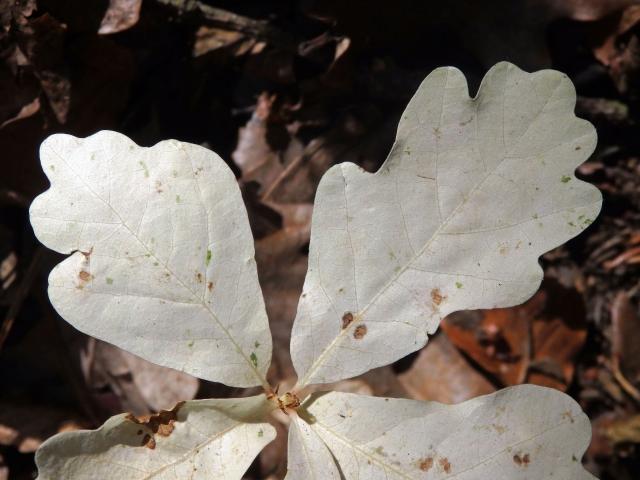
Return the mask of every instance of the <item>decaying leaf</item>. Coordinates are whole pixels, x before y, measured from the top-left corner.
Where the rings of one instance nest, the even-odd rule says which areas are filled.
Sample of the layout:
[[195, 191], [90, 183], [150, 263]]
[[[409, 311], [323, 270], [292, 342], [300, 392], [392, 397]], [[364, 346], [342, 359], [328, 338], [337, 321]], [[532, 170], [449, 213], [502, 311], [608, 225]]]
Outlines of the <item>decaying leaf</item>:
[[133, 26], [138, 22], [142, 3], [142, 0], [110, 0], [108, 8], [101, 22], [98, 32], [100, 34], [110, 34], [123, 31]]
[[122, 407], [121, 409], [137, 414], [143, 414], [169, 408], [180, 401], [189, 400], [194, 398], [199, 387], [199, 380], [183, 372], [162, 367], [120, 349], [110, 344], [90, 339], [86, 351], [81, 354], [82, 362], [84, 366], [83, 372], [87, 383], [96, 393], [104, 391], [106, 387], [116, 395]]
[[200, 400], [185, 402], [171, 411], [164, 411], [150, 418], [138, 419], [128, 414], [113, 416], [99, 430], [71, 432], [54, 436], [45, 442], [38, 451], [36, 457], [40, 480], [111, 478], [132, 480], [153, 479], [179, 479], [240, 478], [261, 449], [275, 437], [275, 428], [260, 419], [269, 407], [263, 395], [240, 399]]
[[408, 392], [411, 398], [418, 400], [430, 400], [448, 404], [458, 403], [478, 396], [494, 392], [495, 388], [487, 378], [477, 371], [461, 353], [456, 349], [445, 335], [441, 333], [435, 336], [420, 352], [411, 367], [406, 371], [397, 376], [401, 384]]
[[271, 359], [271, 339], [255, 266], [253, 240], [238, 187], [232, 172], [216, 154], [199, 146], [173, 141], [162, 142], [150, 148], [140, 148], [123, 135], [104, 131], [82, 140], [65, 134], [51, 136], [41, 147], [41, 162], [53, 186], [33, 202], [30, 212], [35, 233], [41, 242], [60, 253], [74, 253], [52, 271], [49, 278], [49, 296], [56, 310], [79, 330], [162, 365], [177, 369], [205, 379], [242, 387], [265, 384], [264, 377]]
[[545, 281], [541, 290], [524, 304], [506, 309], [497, 309], [485, 311], [459, 312], [449, 316], [443, 323], [442, 327], [453, 343], [503, 386], [529, 383], [556, 388], [565, 391], [572, 382], [576, 356], [581, 352], [587, 335], [583, 300], [580, 294], [551, 281]]
[[[591, 433], [588, 418], [570, 397], [549, 388], [524, 385], [506, 389], [456, 405], [448, 406], [439, 403], [365, 396], [335, 392], [314, 394], [303, 406], [305, 410], [299, 413], [309, 424], [310, 429], [322, 439], [339, 465], [343, 478], [390, 479], [458, 479], [462, 480], [496, 478], [515, 480], [552, 478], [573, 479], [594, 479], [581, 465], [580, 459], [588, 445]], [[301, 462], [300, 458], [292, 458], [291, 462]]]
[[[327, 171], [318, 188], [312, 226], [308, 271], [293, 330], [291, 352], [300, 387], [352, 377], [374, 367], [389, 363], [423, 346], [444, 316], [456, 310], [503, 307], [522, 303], [537, 290], [543, 275], [537, 257], [584, 230], [599, 212], [602, 197], [596, 188], [575, 178], [574, 170], [595, 148], [596, 136], [593, 125], [574, 116], [575, 89], [566, 75], [549, 69], [529, 74], [508, 63], [499, 63], [486, 74], [476, 98], [469, 98], [464, 74], [454, 68], [438, 68], [427, 77], [401, 117], [396, 141], [385, 164], [374, 175], [345, 162]], [[342, 318], [348, 311], [355, 319], [343, 329]]]

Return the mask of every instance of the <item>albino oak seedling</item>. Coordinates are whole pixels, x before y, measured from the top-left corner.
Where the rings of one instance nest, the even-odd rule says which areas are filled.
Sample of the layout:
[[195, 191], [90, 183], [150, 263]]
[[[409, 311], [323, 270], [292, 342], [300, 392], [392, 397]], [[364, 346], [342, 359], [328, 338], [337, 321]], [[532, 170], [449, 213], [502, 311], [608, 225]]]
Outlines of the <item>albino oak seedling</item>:
[[313, 215], [308, 269], [291, 337], [291, 356], [299, 379], [291, 392], [275, 393], [265, 378], [273, 347], [255, 266], [253, 240], [237, 183], [230, 169], [215, 153], [195, 145], [171, 140], [143, 149], [119, 133], [103, 131], [82, 140], [65, 134], [48, 137], [39, 154], [52, 187], [34, 200], [29, 214], [37, 237], [51, 249], [71, 255], [50, 272], [49, 297], [59, 314], [78, 329], [156, 363], [235, 387], [263, 386], [264, 394], [248, 398], [188, 401], [144, 420], [125, 414], [112, 417], [99, 430], [62, 433], [46, 441], [36, 453], [40, 479], [239, 479], [276, 432], [266, 417], [278, 409], [290, 414], [288, 479], [514, 479], [593, 479], [579, 463], [590, 438], [589, 420], [570, 397], [548, 388], [523, 385], [455, 405], [329, 392], [306, 394], [311, 387], [350, 378], [391, 362], [423, 347], [444, 316], [457, 310], [513, 306], [523, 302], [538, 289], [542, 277], [539, 256], [583, 231], [596, 217], [602, 204], [599, 190], [575, 177], [574, 170], [596, 147], [594, 126], [574, 116], [575, 91], [568, 77], [551, 69], [528, 74], [508, 63], [499, 63], [487, 73], [475, 98], [470, 98], [464, 75], [453, 67], [435, 69], [423, 82], [401, 117], [395, 144], [381, 169], [373, 175], [350, 163], [337, 164], [326, 173], [318, 186]]

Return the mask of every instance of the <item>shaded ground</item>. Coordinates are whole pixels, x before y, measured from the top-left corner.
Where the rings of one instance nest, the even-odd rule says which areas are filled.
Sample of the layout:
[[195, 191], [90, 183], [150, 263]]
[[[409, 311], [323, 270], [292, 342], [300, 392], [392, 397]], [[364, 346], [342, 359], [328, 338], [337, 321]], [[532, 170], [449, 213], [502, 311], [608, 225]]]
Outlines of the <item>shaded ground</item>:
[[[319, 177], [332, 164], [350, 160], [373, 172], [382, 163], [391, 144], [400, 113], [422, 79], [436, 66], [455, 65], [465, 73], [474, 92], [485, 71], [498, 60], [509, 60], [528, 70], [551, 67], [567, 72], [578, 88], [578, 114], [596, 124], [600, 139], [597, 151], [579, 170], [580, 176], [600, 187], [606, 197], [602, 214], [582, 236], [543, 257], [547, 277], [539, 294], [521, 308], [453, 315], [425, 350], [352, 381], [343, 387], [371, 393], [455, 402], [508, 385], [530, 382], [562, 389], [579, 401], [594, 423], [594, 439], [586, 457], [588, 468], [603, 479], [633, 479], [640, 469], [640, 333], [638, 268], [640, 261], [640, 161], [637, 128], [640, 93], [640, 8], [632, 1], [495, 0], [488, 2], [375, 2], [330, 0], [219, 2], [155, 0], [117, 0], [93, 2], [50, 0], [0, 0], [0, 356], [0, 479], [33, 477], [33, 453], [41, 441], [59, 430], [98, 426], [107, 416], [126, 410], [142, 415], [187, 398], [236, 395], [232, 389], [159, 368], [73, 330], [53, 312], [46, 297], [46, 275], [60, 257], [37, 245], [26, 215], [30, 200], [47, 186], [37, 160], [37, 146], [49, 133], [62, 132], [85, 136], [103, 128], [121, 131], [143, 146], [171, 137], [208, 146], [226, 158], [240, 179], [256, 240], [258, 263], [276, 346], [271, 378], [286, 383], [294, 375], [288, 356], [289, 333], [305, 271], [311, 204]], [[283, 437], [263, 452], [248, 474], [249, 478], [279, 477], [285, 470]]]

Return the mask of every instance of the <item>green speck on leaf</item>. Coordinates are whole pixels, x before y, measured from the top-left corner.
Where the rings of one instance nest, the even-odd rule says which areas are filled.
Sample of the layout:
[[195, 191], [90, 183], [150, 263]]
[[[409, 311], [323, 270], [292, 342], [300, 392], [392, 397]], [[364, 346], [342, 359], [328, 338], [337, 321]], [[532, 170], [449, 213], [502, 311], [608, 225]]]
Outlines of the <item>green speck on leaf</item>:
[[561, 182], [564, 183], [568, 183], [571, 179], [571, 177], [564, 175], [561, 178]]
[[205, 264], [207, 265], [205, 266], [209, 266], [212, 257], [212, 253], [211, 250], [208, 249], [207, 251]]
[[50, 165], [50, 169], [53, 171], [55, 171], [55, 167], [52, 163], [52, 165]]
[[258, 361], [257, 357], [254, 351], [250, 355], [250, 359], [255, 368], [256, 366], [257, 368]]
[[569, 225], [573, 227], [575, 227], [575, 224], [573, 222], [569, 221], [568, 224]]
[[106, 277], [106, 283], [109, 285], [113, 284], [113, 279], [109, 277]]
[[260, 347], [260, 342], [256, 341], [255, 340], [254, 346], [256, 349]]
[[180, 195], [176, 195], [176, 203], [181, 203], [181, 200]]
[[188, 347], [191, 347], [189, 348], [193, 347], [194, 343], [194, 341], [192, 340], [188, 342]]
[[539, 214], [533, 214], [532, 217], [533, 219], [537, 219], [539, 218], [538, 215]]
[[158, 266], [160, 264], [157, 262], [158, 261], [154, 262], [153, 263], [154, 266]]
[[146, 179], [147, 178], [149, 177], [149, 171], [147, 166], [144, 161], [139, 161], [138, 163], [140, 164], [144, 171], [144, 175]]
[[261, 428], [258, 432], [258, 437], [263, 437], [264, 433], [262, 429]]
[[586, 225], [590, 225], [593, 221], [593, 220], [589, 218], [585, 218], [587, 219], [584, 219], [583, 223]]
[[458, 289], [461, 289], [463, 286], [464, 285], [460, 282], [456, 282], [455, 284]]

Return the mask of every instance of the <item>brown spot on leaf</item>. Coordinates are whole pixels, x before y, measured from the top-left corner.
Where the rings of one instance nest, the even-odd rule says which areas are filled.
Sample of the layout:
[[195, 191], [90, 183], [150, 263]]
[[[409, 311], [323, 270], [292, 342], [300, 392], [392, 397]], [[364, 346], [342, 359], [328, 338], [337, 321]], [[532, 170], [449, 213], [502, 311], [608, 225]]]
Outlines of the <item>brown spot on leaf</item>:
[[438, 288], [433, 288], [430, 293], [432, 301], [434, 305], [439, 306], [442, 302], [442, 301], [446, 299], [446, 296], [443, 296]]
[[355, 339], [361, 339], [366, 335], [367, 331], [367, 326], [363, 324], [361, 324], [356, 327], [354, 331], [353, 336]]
[[429, 471], [432, 468], [434, 461], [432, 457], [429, 457], [421, 459], [418, 461], [418, 465], [419, 469], [425, 472]]
[[527, 467], [530, 462], [530, 457], [528, 453], [526, 454], [521, 455], [516, 453], [513, 457], [513, 461], [519, 466]]
[[144, 434], [146, 435], [143, 437], [141, 446], [144, 446], [150, 449], [155, 449], [156, 445], [155, 439], [154, 439], [152, 435], [148, 434]]
[[155, 183], [155, 188], [157, 193], [162, 193], [163, 191], [162, 184], [158, 179]]
[[209, 281], [207, 285], [207, 289], [211, 292], [213, 289], [213, 282]]
[[202, 273], [198, 272], [196, 274], [196, 279], [198, 283], [202, 283], [203, 279], [203, 277]]
[[78, 273], [78, 275], [79, 279], [85, 282], [89, 281], [91, 279], [91, 275], [89, 272], [82, 270]]
[[451, 471], [451, 464], [446, 457], [443, 457], [438, 460], [439, 466], [443, 469], [445, 473], [450, 473]]
[[353, 322], [354, 318], [353, 314], [350, 312], [346, 312], [342, 317], [342, 329], [346, 328]]
[[507, 430], [505, 426], [504, 426], [497, 424], [493, 423], [495, 424], [492, 424], [493, 429], [499, 434], [501, 435], [502, 434]]
[[[151, 449], [155, 449], [156, 443], [154, 435], [157, 434], [161, 436], [168, 436], [173, 432], [178, 412], [185, 402], [183, 401], [176, 404], [174, 408], [170, 410], [163, 410], [156, 414], [137, 417], [129, 413], [125, 418], [129, 421], [142, 426], [149, 432], [144, 435], [141, 446], [145, 446]], [[142, 430], [138, 430], [138, 435], [142, 434]]]
[[573, 417], [572, 413], [569, 409], [562, 414], [562, 417], [567, 419], [572, 423], [576, 422], [575, 421]]

